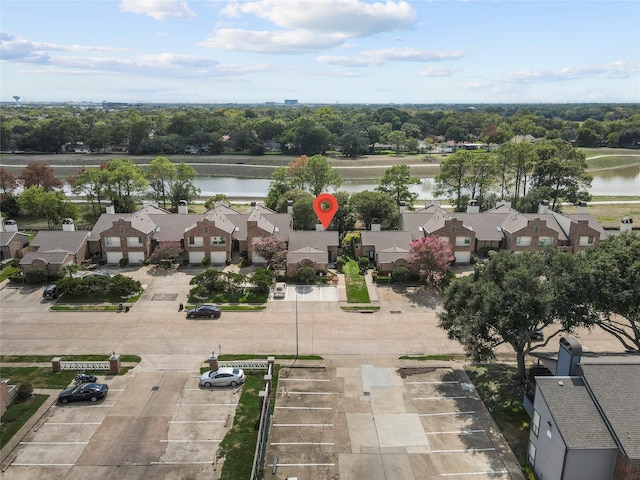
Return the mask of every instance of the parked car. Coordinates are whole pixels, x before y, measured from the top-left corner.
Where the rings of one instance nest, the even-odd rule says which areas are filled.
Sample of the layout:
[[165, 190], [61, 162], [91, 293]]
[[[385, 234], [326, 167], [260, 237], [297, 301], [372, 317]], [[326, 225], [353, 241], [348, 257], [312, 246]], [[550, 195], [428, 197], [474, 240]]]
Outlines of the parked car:
[[104, 270], [98, 270], [100, 271], [96, 271], [88, 275], [88, 277], [109, 277], [111, 276], [110, 273]]
[[106, 397], [108, 390], [108, 385], [97, 383], [85, 383], [65, 389], [59, 395], [58, 399], [61, 403], [65, 404], [72, 401], [84, 401], [89, 400], [93, 402], [97, 401], [99, 399]]
[[218, 306], [205, 304], [193, 309], [188, 310], [186, 313], [187, 318], [196, 318], [200, 317], [211, 318], [219, 318], [221, 315], [221, 308]]
[[540, 330], [536, 330], [538, 331], [533, 332], [531, 336], [531, 339], [537, 341], [543, 341], [544, 339], [544, 333]]
[[200, 382], [199, 381], [200, 386], [208, 387], [217, 386], [230, 386], [234, 387], [244, 383], [245, 377], [243, 370], [239, 368], [227, 367], [222, 367], [215, 370], [210, 370], [201, 375]]
[[275, 284], [273, 296], [274, 299], [281, 298], [285, 298], [287, 289], [287, 284], [283, 282], [278, 282]]
[[56, 285], [48, 285], [44, 290], [43, 294], [43, 298], [49, 300], [56, 299], [58, 296], [58, 290]]

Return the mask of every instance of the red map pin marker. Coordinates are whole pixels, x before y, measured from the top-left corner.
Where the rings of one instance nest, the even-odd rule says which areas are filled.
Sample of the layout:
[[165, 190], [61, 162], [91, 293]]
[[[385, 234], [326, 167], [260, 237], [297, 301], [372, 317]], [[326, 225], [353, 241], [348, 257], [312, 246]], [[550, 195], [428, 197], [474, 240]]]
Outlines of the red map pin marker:
[[315, 198], [313, 206], [315, 212], [317, 216], [326, 231], [334, 216], [338, 209], [338, 201], [334, 196], [328, 193], [322, 193]]

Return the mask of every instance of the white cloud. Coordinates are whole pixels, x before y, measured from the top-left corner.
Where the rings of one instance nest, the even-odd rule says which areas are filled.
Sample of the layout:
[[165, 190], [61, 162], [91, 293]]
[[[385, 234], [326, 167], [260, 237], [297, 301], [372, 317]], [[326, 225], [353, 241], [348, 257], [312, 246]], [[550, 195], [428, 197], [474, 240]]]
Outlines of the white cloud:
[[189, 8], [186, 1], [176, 0], [120, 0], [120, 10], [141, 15], [147, 15], [157, 20], [163, 20], [169, 18], [179, 18], [192, 19], [196, 17], [195, 13]]
[[459, 68], [431, 65], [426, 68], [420, 72], [420, 76], [427, 77], [444, 77], [451, 76], [459, 70]]
[[357, 0], [258, 0], [239, 3], [234, 3], [222, 9], [222, 13], [232, 17], [237, 17], [241, 14], [252, 14], [285, 29], [307, 30], [317, 32], [337, 32], [346, 34], [350, 36], [367, 36], [383, 32], [411, 27], [416, 21], [417, 16], [416, 12], [408, 2], [400, 1], [390, 1], [369, 3]]
[[[458, 59], [464, 56], [466, 53], [460, 50], [450, 51], [434, 51], [404, 48], [389, 48], [391, 49], [369, 50], [361, 52], [361, 56], [319, 56], [316, 60], [323, 63], [340, 66], [361, 67], [366, 67], [379, 66], [391, 62], [434, 62]], [[456, 71], [453, 69], [449, 69], [450, 73]]]
[[593, 77], [606, 78], [628, 78], [634, 75], [637, 75], [640, 70], [640, 62], [632, 62], [616, 61], [608, 64], [577, 67], [565, 67], [559, 70], [534, 70], [510, 73], [498, 78], [502, 81], [517, 83], [548, 82], [556, 82]]
[[267, 31], [249, 31], [238, 29], [220, 29], [198, 45], [203, 47], [264, 53], [282, 54], [312, 52], [338, 46], [347, 38], [340, 34], [318, 34], [313, 32], [300, 30], [271, 32]]

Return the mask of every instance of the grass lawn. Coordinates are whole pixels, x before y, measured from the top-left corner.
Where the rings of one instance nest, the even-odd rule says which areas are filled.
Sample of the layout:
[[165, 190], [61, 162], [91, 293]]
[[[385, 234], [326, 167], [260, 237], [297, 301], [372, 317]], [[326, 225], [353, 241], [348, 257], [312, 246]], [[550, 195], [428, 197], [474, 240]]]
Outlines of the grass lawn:
[[0, 282], [4, 280], [14, 273], [19, 272], [21, 268], [17, 267], [13, 267], [9, 265], [8, 264], [0, 273]]
[[350, 260], [344, 265], [343, 270], [345, 277], [347, 299], [348, 303], [370, 303], [370, 299], [367, 288], [364, 276], [360, 273], [358, 263], [354, 260]]
[[0, 449], [22, 428], [25, 423], [49, 397], [46, 395], [39, 395], [37, 394], [24, 401], [17, 400], [11, 403], [7, 410], [2, 417], [0, 423]]
[[522, 396], [521, 391], [513, 381], [513, 377], [516, 372], [516, 367], [502, 364], [492, 364], [490, 365], [469, 365], [464, 368], [484, 403], [488, 405], [493, 396], [495, 401], [495, 409], [492, 416], [501, 432], [520, 463], [527, 478], [534, 480], [533, 474], [526, 460], [527, 456], [528, 441], [530, 424], [530, 419], [522, 404]]

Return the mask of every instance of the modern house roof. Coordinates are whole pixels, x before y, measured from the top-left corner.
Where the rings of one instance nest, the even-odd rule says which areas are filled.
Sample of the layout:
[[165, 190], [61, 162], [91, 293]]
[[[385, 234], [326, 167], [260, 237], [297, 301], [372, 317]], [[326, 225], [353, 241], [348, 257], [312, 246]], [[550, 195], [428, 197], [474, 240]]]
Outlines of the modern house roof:
[[[562, 437], [567, 448], [584, 449], [613, 449], [618, 448], [604, 421], [601, 417], [581, 377], [536, 377], [536, 383], [550, 411], [559, 433]], [[547, 429], [547, 425], [540, 425], [540, 435]]]
[[601, 411], [605, 421], [609, 426], [621, 449], [629, 459], [640, 460], [640, 408], [638, 408], [638, 399], [640, 399], [640, 361], [634, 364], [626, 363], [581, 363], [580, 366], [586, 386], [591, 392]]
[[89, 235], [88, 231], [43, 231], [37, 233], [33, 240], [30, 243], [31, 246], [36, 248], [40, 254], [47, 251], [59, 251], [70, 252], [74, 254], [78, 252]]

